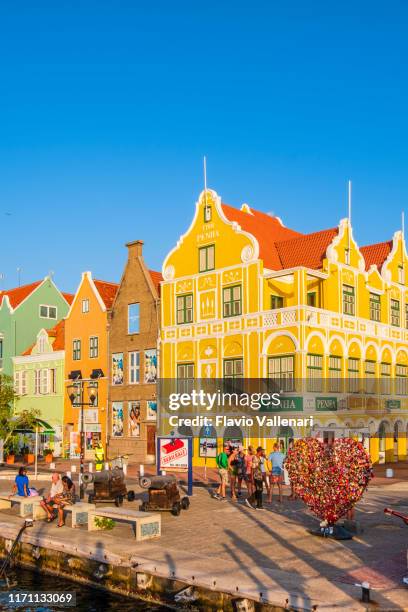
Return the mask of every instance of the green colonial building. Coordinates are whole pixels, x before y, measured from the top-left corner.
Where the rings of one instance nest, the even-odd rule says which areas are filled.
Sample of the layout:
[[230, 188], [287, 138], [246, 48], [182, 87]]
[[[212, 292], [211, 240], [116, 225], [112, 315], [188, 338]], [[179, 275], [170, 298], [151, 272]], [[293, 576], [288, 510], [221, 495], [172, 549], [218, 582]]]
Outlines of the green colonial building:
[[47, 276], [43, 280], [9, 290], [0, 291], [0, 374], [13, 375], [13, 367], [12, 358], [20, 355], [31, 345], [36, 341], [38, 332], [42, 329], [51, 329], [59, 321], [67, 315], [73, 296], [65, 293], [61, 293], [54, 283], [51, 277]]
[[[56, 457], [61, 456], [64, 414], [64, 360], [65, 356], [64, 343], [64, 333], [65, 321], [63, 320], [49, 330], [41, 329], [37, 335], [36, 342], [21, 355], [12, 358], [14, 369], [14, 380], [15, 390], [18, 396], [16, 403], [16, 411], [20, 412], [24, 410], [34, 409], [39, 411], [39, 455], [46, 448], [51, 449]], [[34, 452], [35, 442], [35, 435], [27, 433], [28, 434], [20, 434], [19, 446], [29, 446], [30, 452]]]

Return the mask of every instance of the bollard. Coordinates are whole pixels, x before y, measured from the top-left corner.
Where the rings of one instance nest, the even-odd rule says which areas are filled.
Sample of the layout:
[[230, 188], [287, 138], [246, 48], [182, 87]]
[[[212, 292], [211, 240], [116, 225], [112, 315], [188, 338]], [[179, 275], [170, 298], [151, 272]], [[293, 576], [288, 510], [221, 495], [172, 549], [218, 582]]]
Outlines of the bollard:
[[123, 470], [124, 475], [126, 476], [127, 474], [127, 464], [123, 464], [122, 468]]
[[387, 468], [385, 474], [386, 478], [393, 478], [394, 474], [394, 472], [392, 468]]
[[51, 462], [50, 465], [50, 470], [55, 470], [56, 465], [55, 462]]
[[145, 472], [144, 471], [144, 465], [142, 464], [140, 464], [139, 471], [139, 476], [142, 477], [143, 477]]
[[76, 465], [71, 465], [71, 471], [72, 473], [76, 473], [77, 469], [76, 470]]
[[362, 589], [362, 602], [366, 603], [370, 602], [370, 586], [368, 582], [364, 581], [361, 585]]
[[92, 473], [93, 471], [93, 466], [92, 462], [89, 462], [89, 466], [88, 469], [89, 473]]
[[165, 470], [161, 470], [161, 475], [164, 476], [166, 475], [166, 471]]
[[106, 462], [104, 468], [105, 470], [109, 470], [109, 464], [110, 463]]

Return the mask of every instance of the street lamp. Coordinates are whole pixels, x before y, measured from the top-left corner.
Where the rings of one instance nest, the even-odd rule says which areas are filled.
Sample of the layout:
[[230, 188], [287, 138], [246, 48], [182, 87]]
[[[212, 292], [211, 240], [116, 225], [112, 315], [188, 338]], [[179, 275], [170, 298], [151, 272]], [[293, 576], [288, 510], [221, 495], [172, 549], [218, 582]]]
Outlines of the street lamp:
[[[81, 407], [81, 420], [80, 443], [80, 500], [83, 500], [84, 496], [83, 476], [84, 470], [85, 441], [84, 422], [84, 406], [95, 406], [97, 397], [97, 389], [93, 380], [77, 379], [72, 385], [67, 386], [67, 391], [72, 407]], [[84, 390], [86, 389], [89, 401], [87, 402], [84, 401]]]

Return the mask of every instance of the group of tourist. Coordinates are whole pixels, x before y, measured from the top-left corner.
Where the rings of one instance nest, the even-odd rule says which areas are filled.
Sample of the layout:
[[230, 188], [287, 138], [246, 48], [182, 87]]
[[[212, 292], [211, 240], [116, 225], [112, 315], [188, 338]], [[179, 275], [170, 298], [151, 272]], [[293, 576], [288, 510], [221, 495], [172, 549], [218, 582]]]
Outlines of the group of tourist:
[[[48, 495], [44, 496], [40, 504], [47, 514], [47, 522], [51, 522], [58, 517], [58, 521], [57, 526], [60, 527], [64, 526], [64, 515], [63, 510], [65, 505], [71, 505], [75, 503], [75, 486], [71, 479], [66, 475], [61, 477], [59, 473], [53, 472], [51, 478], [51, 486]], [[23, 497], [36, 496], [40, 495], [34, 487], [30, 487], [26, 467], [20, 467], [13, 486], [12, 496], [16, 494]]]
[[[255, 450], [251, 445], [245, 450], [242, 445], [236, 445], [228, 443], [224, 446], [224, 450], [217, 455], [216, 462], [220, 479], [220, 484], [213, 497], [219, 500], [225, 500], [227, 496], [227, 487], [229, 482], [231, 499], [236, 500], [242, 496], [242, 484], [245, 484], [247, 494], [245, 502], [248, 506], [254, 509], [263, 509], [263, 492], [265, 487], [267, 498], [267, 503], [272, 503], [274, 489], [276, 485], [279, 503], [283, 501], [282, 486], [284, 479], [284, 462], [286, 456], [283, 445], [276, 442], [273, 446], [273, 451], [267, 456], [265, 449], [260, 446]], [[293, 440], [289, 440], [289, 446], [293, 445]], [[294, 497], [293, 489], [289, 498]]]

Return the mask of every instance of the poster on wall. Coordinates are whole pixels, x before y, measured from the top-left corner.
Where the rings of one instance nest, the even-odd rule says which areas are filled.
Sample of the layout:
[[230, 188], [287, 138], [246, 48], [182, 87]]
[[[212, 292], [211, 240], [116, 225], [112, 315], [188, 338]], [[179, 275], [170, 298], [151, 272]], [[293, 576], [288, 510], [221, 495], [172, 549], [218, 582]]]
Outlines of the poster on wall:
[[147, 401], [147, 407], [146, 420], [151, 421], [156, 421], [157, 419], [157, 402], [155, 401]]
[[160, 460], [160, 469], [169, 470], [173, 469], [176, 470], [188, 470], [188, 439], [172, 438], [159, 438]]
[[98, 423], [99, 418], [98, 417], [98, 410], [96, 409], [85, 409], [84, 412], [84, 422], [87, 423]]
[[70, 449], [69, 447], [70, 454], [70, 458], [76, 458], [80, 456], [80, 433], [77, 431], [71, 431], [70, 434]]
[[199, 443], [199, 457], [215, 458], [217, 455], [217, 438], [200, 438]]
[[128, 435], [131, 437], [140, 437], [140, 401], [132, 401], [128, 403], [128, 408], [129, 412], [128, 417]]
[[145, 351], [145, 370], [144, 383], [156, 383], [157, 379], [157, 353], [156, 349], [149, 349]]
[[123, 384], [123, 353], [113, 353], [112, 356], [112, 385], [118, 385]]
[[123, 402], [112, 402], [112, 435], [115, 437], [119, 437], [123, 436]]

